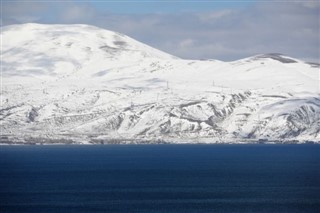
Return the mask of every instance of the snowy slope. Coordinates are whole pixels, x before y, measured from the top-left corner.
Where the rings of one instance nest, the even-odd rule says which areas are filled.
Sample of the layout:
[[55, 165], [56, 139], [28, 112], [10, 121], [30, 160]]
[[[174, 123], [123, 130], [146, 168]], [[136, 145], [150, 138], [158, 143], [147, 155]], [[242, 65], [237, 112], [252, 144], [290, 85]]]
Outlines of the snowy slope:
[[150, 47], [124, 35], [87, 25], [54, 25], [25, 24], [3, 27], [1, 36], [3, 42], [1, 55], [2, 73], [1, 107], [0, 112], [2, 140], [27, 142], [35, 139], [47, 141], [51, 139], [64, 139], [78, 142], [125, 141], [138, 142], [142, 141], [195, 142], [237, 142], [263, 139], [283, 141], [320, 141], [320, 106], [319, 65], [306, 63], [300, 60], [279, 54], [263, 54], [232, 62], [225, 62], [214, 60], [201, 61], [197, 60], [183, 60]]

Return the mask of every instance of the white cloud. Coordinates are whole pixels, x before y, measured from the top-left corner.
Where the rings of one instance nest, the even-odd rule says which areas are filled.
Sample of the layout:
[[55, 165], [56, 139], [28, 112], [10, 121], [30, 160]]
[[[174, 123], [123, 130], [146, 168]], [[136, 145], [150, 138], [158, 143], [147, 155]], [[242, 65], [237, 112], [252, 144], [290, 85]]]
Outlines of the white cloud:
[[220, 10], [222, 11], [217, 11], [207, 12], [200, 14], [198, 14], [199, 17], [201, 21], [207, 22], [208, 21], [215, 21], [224, 17], [231, 15], [234, 12], [231, 10]]
[[3, 25], [4, 25], [29, 22], [35, 22], [41, 20], [41, 15], [42, 11], [46, 10], [48, 5], [44, 4], [39, 4], [35, 2], [23, 2], [9, 1], [5, 1], [3, 2], [2, 3], [2, 10], [1, 17]]
[[[4, 23], [27, 22], [33, 17], [44, 23], [81, 23], [94, 25], [126, 34], [140, 41], [183, 58], [214, 58], [222, 60], [232, 60], [245, 57], [259, 53], [278, 52], [300, 58], [306, 58], [319, 59], [319, 31], [320, 9], [318, 1], [284, 2], [259, 2], [250, 7], [230, 10], [215, 10], [199, 13], [192, 12], [147, 14], [114, 14], [101, 10], [97, 10], [88, 3], [66, 3], [60, 4], [56, 3], [52, 10], [53, 4], [34, 5], [33, 5], [21, 4], [16, 3], [15, 7], [6, 8]], [[52, 18], [48, 21], [44, 17], [40, 18], [43, 13], [51, 13]]]
[[194, 40], [192, 39], [183, 39], [183, 40], [179, 42], [179, 47], [183, 48], [192, 47], [194, 44]]
[[64, 8], [60, 17], [59, 18], [61, 22], [68, 23], [87, 23], [94, 22], [93, 18], [94, 19], [97, 18], [95, 9], [90, 6], [91, 5], [86, 4], [82, 4], [78, 5], [73, 3], [69, 3], [69, 5]]
[[19, 16], [15, 17], [15, 20], [20, 23], [29, 22], [35, 22], [41, 19], [40, 18], [39, 16], [24, 15], [26, 16]]
[[320, 2], [317, 0], [306, 0], [308, 1], [303, 1], [297, 2], [295, 3], [303, 5], [305, 7], [309, 8], [314, 9], [318, 8], [318, 10], [320, 6]]

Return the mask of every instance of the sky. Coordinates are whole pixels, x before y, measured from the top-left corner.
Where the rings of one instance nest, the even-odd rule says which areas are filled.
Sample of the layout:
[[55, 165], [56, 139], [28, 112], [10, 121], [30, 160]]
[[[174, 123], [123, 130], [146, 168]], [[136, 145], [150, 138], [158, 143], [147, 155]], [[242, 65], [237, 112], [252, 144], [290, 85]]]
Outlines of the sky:
[[1, 0], [1, 26], [25, 23], [64, 24], [86, 24], [93, 25], [110, 30], [120, 32], [149, 45], [176, 56], [187, 59], [214, 59], [229, 61], [264, 53], [280, 53], [311, 62], [320, 62], [320, 0], [315, 0], [292, 1], [288, 0], [230, 0], [220, 1], [164, 0], [160, 1], [144, 0], [132, 1], [128, 0], [108, 1], [99, 0], [91, 1], [40, 1], [36, 0], [30, 1], [12, 1]]

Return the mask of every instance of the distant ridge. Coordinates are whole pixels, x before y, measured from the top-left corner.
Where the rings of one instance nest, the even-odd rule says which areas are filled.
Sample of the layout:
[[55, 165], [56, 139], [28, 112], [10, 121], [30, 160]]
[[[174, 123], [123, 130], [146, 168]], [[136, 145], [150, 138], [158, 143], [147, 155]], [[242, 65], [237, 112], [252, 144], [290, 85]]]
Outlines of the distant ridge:
[[181, 143], [185, 142], [222, 143], [257, 142], [320, 142], [320, 112], [319, 63], [310, 63], [277, 53], [262, 54], [230, 62], [214, 60], [184, 60], [151, 47], [122, 34], [87, 25], [59, 25], [24, 24], [2, 27], [2, 83], [0, 118], [1, 119], [2, 143], [28, 143], [33, 140], [42, 143], [55, 143], [59, 141], [66, 143], [139, 143], [144, 142], [153, 143], [168, 142]]

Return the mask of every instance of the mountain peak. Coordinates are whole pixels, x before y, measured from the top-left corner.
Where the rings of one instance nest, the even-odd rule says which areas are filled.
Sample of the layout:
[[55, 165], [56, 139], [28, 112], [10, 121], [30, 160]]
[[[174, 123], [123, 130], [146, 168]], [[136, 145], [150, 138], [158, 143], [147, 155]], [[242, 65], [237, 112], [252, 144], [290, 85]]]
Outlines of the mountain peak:
[[51, 25], [28, 23], [29, 24], [13, 25], [4, 27], [1, 34], [3, 43], [2, 47], [3, 59], [3, 75], [9, 75], [30, 76], [39, 75], [45, 76], [52, 75], [69, 74], [76, 71], [85, 64], [92, 63], [101, 63], [101, 61], [113, 61], [125, 58], [129, 61], [136, 62], [144, 60], [148, 58], [169, 59], [176, 58], [171, 55], [151, 47], [122, 34], [92, 26], [75, 24], [71, 25]]
[[280, 53], [269, 53], [265, 54], [262, 54], [255, 56], [254, 57], [255, 60], [266, 59], [270, 59], [278, 61], [282, 63], [298, 63], [298, 61], [297, 60], [285, 55]]

